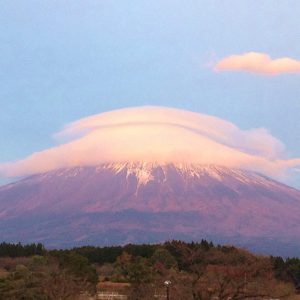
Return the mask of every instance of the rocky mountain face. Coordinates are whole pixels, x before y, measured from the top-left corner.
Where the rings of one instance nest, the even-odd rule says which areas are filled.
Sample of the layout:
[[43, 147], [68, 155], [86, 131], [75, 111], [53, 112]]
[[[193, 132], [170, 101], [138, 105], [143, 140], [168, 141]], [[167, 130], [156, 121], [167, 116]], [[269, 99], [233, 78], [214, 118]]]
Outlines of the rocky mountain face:
[[0, 229], [1, 241], [43, 242], [47, 247], [65, 247], [92, 244], [96, 245], [153, 242], [163, 241], [167, 239], [177, 239], [194, 240], [204, 238], [223, 243], [232, 243], [259, 252], [286, 255], [299, 255], [300, 243], [300, 192], [257, 173], [212, 165], [160, 164], [143, 162], [137, 163], [126, 162], [99, 165], [95, 167], [80, 167], [58, 170], [32, 176], [17, 182], [0, 187]]

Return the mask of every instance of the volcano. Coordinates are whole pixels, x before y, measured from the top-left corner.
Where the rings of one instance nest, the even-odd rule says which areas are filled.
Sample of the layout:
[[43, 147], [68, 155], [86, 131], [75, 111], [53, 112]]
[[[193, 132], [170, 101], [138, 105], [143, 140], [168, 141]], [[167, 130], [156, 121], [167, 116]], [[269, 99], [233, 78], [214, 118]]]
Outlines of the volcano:
[[300, 244], [300, 192], [272, 179], [287, 176], [300, 166], [300, 158], [289, 158], [283, 143], [274, 137], [265, 128], [241, 129], [231, 122], [213, 116], [166, 107], [138, 107], [120, 109], [83, 118], [65, 126], [56, 136], [61, 142], [53, 147], [36, 152], [20, 160], [0, 164], [0, 176], [23, 179], [17, 182], [0, 187], [0, 227], [1, 241], [42, 242], [48, 247], [67, 247], [85, 245], [102, 245], [159, 242], [172, 239], [195, 240], [204, 238], [219, 243], [229, 243], [260, 252], [284, 255], [297, 255]]
[[1, 239], [6, 241], [41, 242], [48, 247], [67, 247], [85, 245], [103, 245], [158, 242], [171, 239], [197, 240], [203, 238], [219, 243], [228, 243], [248, 248], [258, 252], [285, 255], [299, 255], [298, 250], [300, 246], [300, 191], [255, 172], [209, 164], [173, 163], [154, 163], [136, 162], [104, 163], [94, 166], [64, 168], [33, 175], [16, 182], [0, 187], [0, 225]]

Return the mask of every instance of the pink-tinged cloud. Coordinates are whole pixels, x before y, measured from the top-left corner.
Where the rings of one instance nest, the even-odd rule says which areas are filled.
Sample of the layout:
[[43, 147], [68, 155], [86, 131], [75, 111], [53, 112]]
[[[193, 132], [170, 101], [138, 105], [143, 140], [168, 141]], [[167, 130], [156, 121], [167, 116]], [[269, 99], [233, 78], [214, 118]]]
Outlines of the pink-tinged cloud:
[[242, 130], [230, 122], [208, 115], [170, 108], [158, 107], [141, 107], [124, 109], [103, 113], [82, 119], [66, 126], [64, 130], [55, 136], [61, 140], [67, 138], [68, 141], [49, 149], [35, 153], [19, 161], [0, 164], [0, 173], [5, 176], [21, 176], [44, 172], [57, 169], [78, 166], [92, 166], [108, 162], [142, 161], [147, 162], [197, 164], [211, 164], [252, 170], [277, 177], [282, 175], [300, 164], [300, 159], [285, 159], [284, 145], [270, 134], [267, 130], [262, 128], [246, 130]]
[[268, 75], [278, 75], [288, 73], [300, 73], [300, 61], [287, 57], [280, 58], [276, 59], [272, 59], [269, 55], [262, 53], [252, 52], [239, 55], [234, 55], [224, 58], [215, 64], [215, 71], [242, 71], [261, 74]]

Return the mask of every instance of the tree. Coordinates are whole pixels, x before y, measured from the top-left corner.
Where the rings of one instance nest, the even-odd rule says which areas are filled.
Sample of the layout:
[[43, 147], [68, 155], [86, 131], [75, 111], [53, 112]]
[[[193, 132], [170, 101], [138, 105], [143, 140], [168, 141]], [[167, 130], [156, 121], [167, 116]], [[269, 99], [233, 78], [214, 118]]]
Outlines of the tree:
[[77, 278], [77, 279], [90, 284], [90, 290], [93, 291], [98, 281], [98, 276], [95, 268], [89, 263], [88, 259], [79, 254], [75, 252], [69, 252], [71, 253], [61, 255], [59, 258], [59, 263], [60, 269], [62, 269], [67, 273], [69, 273], [72, 277]]
[[165, 268], [169, 269], [172, 268], [176, 268], [177, 266], [177, 262], [176, 260], [170, 253], [167, 249], [159, 247], [160, 248], [157, 248], [151, 258], [151, 262], [153, 265], [162, 266]]
[[0, 299], [7, 299], [16, 300], [21, 299], [28, 300], [32, 299], [41, 300], [48, 300], [47, 295], [45, 294], [41, 285], [40, 277], [30, 271], [26, 266], [22, 265], [18, 265], [15, 271], [11, 273], [8, 277], [0, 280]]
[[118, 257], [116, 265], [115, 265], [117, 272], [131, 284], [129, 299], [133, 300], [148, 299], [152, 299], [154, 295], [153, 276], [153, 269], [150, 263], [146, 258], [140, 257], [134, 257], [130, 255], [126, 252], [122, 252], [124, 253], [119, 257]]
[[200, 300], [211, 300], [215, 299], [222, 300], [243, 300], [248, 299], [257, 300], [270, 298], [291, 299], [291, 296], [294, 295], [294, 289], [291, 285], [278, 282], [274, 277], [272, 271], [272, 267], [267, 259], [259, 259], [244, 265], [235, 266], [229, 265], [207, 265], [199, 275], [196, 281], [193, 273], [186, 273], [185, 277], [181, 279], [182, 284], [181, 288], [185, 290], [185, 293], [190, 295], [189, 299]]
[[89, 263], [87, 259], [78, 254], [70, 253], [61, 258], [50, 257], [33, 256], [27, 266], [23, 265], [17, 265], [15, 269], [7, 277], [0, 280], [0, 300], [50, 300], [75, 300], [83, 292], [93, 293], [96, 289], [97, 275], [94, 269]]

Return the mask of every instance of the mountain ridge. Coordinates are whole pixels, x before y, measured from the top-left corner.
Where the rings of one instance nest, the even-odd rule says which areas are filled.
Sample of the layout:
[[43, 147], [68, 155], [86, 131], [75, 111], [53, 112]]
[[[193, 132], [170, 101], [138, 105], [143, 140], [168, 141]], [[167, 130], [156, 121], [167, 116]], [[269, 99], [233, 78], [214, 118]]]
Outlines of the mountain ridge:
[[[300, 191], [255, 172], [212, 165], [188, 164], [163, 164], [144, 162], [123, 162], [102, 164], [94, 167], [76, 167], [61, 169], [31, 176], [17, 182], [0, 187], [0, 228], [4, 238], [11, 241], [33, 241], [44, 241], [47, 246], [69, 245], [87, 242], [94, 244], [108, 243], [110, 239], [117, 243], [147, 241], [158, 242], [162, 239], [182, 238], [186, 239], [209, 238], [226, 242], [234, 241], [240, 246], [251, 244], [254, 240], [274, 240], [274, 247], [270, 247], [270, 253], [274, 253], [277, 244], [292, 244], [293, 249], [298, 248], [295, 241], [300, 235]], [[251, 249], [264, 249], [263, 245], [254, 244]]]

